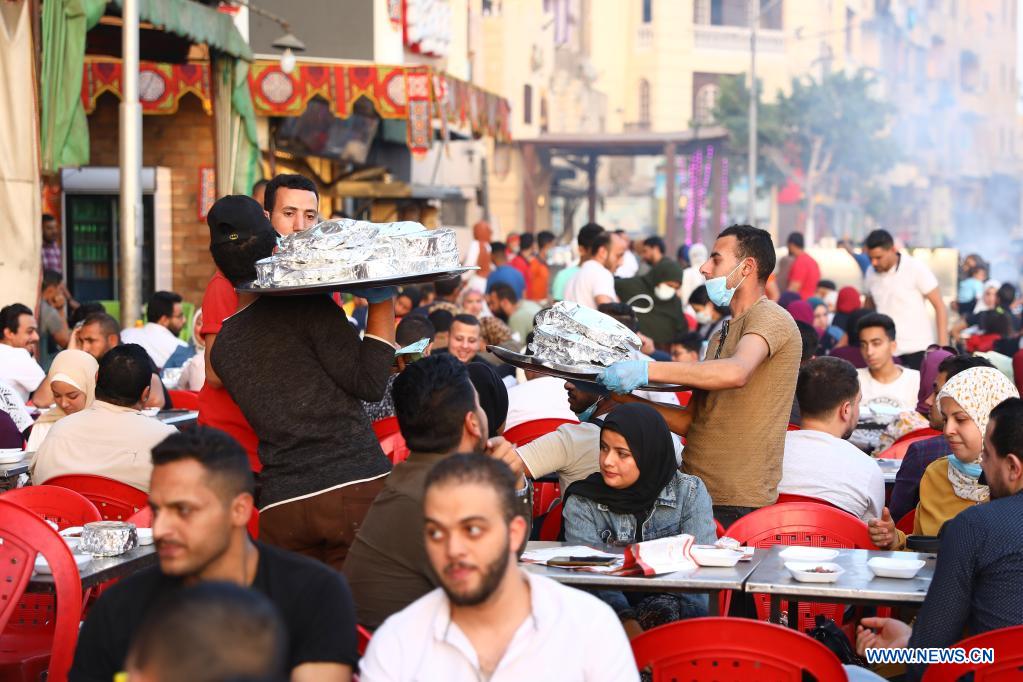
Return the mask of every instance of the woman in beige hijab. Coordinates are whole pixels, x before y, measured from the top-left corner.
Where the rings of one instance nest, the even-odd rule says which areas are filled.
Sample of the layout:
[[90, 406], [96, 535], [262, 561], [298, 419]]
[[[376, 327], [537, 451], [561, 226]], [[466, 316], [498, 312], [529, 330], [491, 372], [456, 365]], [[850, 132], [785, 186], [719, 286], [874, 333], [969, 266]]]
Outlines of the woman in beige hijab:
[[32, 429], [27, 446], [27, 451], [31, 452], [37, 450], [53, 424], [65, 416], [81, 411], [93, 403], [95, 391], [98, 363], [92, 355], [80, 350], [66, 350], [59, 353], [54, 359], [45, 381], [51, 387], [56, 405], [38, 419]]

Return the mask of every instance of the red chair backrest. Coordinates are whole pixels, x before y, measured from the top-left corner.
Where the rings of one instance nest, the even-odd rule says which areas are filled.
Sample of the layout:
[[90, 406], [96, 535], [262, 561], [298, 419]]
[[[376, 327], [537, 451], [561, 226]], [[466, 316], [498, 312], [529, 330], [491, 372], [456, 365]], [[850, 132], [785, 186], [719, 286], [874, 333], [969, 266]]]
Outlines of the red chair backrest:
[[373, 422], [372, 426], [379, 441], [380, 440], [396, 433], [400, 433], [400, 428], [396, 416], [392, 416]]
[[140, 510], [148, 505], [148, 496], [145, 492], [119, 481], [100, 476], [84, 474], [57, 476], [46, 481], [45, 486], [59, 486], [76, 491], [91, 501], [98, 509], [104, 520], [127, 520]]
[[[152, 510], [148, 505], [133, 515], [127, 520], [140, 528], [151, 528], [153, 524], [153, 515]], [[259, 511], [254, 507], [247, 525], [250, 536], [254, 539], [258, 539], [259, 533]]]
[[48, 679], [65, 680], [72, 662], [82, 610], [83, 596], [79, 574], [69, 547], [49, 525], [34, 513], [5, 499], [0, 499], [0, 538], [4, 539], [0, 547], [0, 631], [14, 629], [23, 624], [12, 621], [11, 617], [22, 598], [32, 573], [37, 552], [45, 556], [53, 574], [56, 598], [50, 612], [45, 617], [53, 626], [54, 634], [50, 657]]
[[916, 510], [914, 507], [901, 518], [896, 522], [896, 528], [902, 531], [906, 534], [909, 535], [913, 534], [915, 522], [915, 516]]
[[953, 646], [968, 651], [978, 648], [994, 648], [994, 662], [989, 664], [985, 663], [953, 663], [928, 666], [923, 677], [923, 682], [954, 682], [967, 673], [973, 672], [973, 682], [998, 682], [1023, 679], [1021, 672], [1023, 668], [1023, 624], [987, 632], [967, 638]]
[[697, 681], [710, 680], [763, 680], [800, 682], [807, 672], [819, 682], [834, 682], [848, 679], [838, 658], [824, 645], [802, 634], [781, 626], [747, 619], [719, 617], [703, 617], [674, 622], [648, 630], [635, 638], [631, 643], [637, 666], [640, 670], [651, 667], [654, 681], [681, 679]]
[[362, 625], [357, 625], [357, 650], [360, 657], [364, 655], [372, 636], [372, 633]]
[[544, 520], [540, 530], [539, 536], [541, 541], [557, 541], [561, 532], [562, 520], [562, 504], [559, 500], [558, 503], [551, 508]]
[[883, 451], [875, 455], [878, 459], [891, 459], [900, 460], [904, 459], [908, 448], [914, 443], [934, 437], [928, 433], [927, 435], [916, 436], [911, 438], [907, 436], [900, 439]]
[[797, 431], [802, 430], [800, 426], [795, 424], [789, 423], [787, 426], [787, 431]]
[[692, 391], [683, 391], [675, 393], [676, 397], [678, 399], [680, 407], [687, 407], [692, 398]]
[[535, 518], [549, 512], [554, 504], [560, 499], [560, 483], [542, 481], [533, 483], [533, 517]]
[[797, 502], [802, 503], [811, 503], [824, 505], [832, 508], [841, 509], [837, 506], [823, 499], [800, 495], [779, 493], [776, 504], [793, 503]]
[[199, 405], [198, 392], [185, 390], [176, 390], [168, 389], [168, 393], [171, 400], [172, 405], [174, 409], [199, 410]]
[[907, 440], [916, 440], [924, 438], [930, 438], [942, 435], [941, 431], [928, 427], [914, 430], [904, 434], [895, 441], [896, 444]]
[[519, 424], [512, 428], [508, 429], [504, 432], [504, 438], [508, 441], [518, 446], [525, 445], [542, 436], [555, 431], [560, 425], [578, 423], [578, 421], [556, 418], [529, 421]]
[[82, 495], [70, 489], [50, 486], [31, 486], [10, 490], [0, 495], [0, 499], [17, 504], [58, 525], [59, 530], [82, 525], [86, 523], [103, 520], [96, 506]]
[[716, 519], [714, 519], [716, 530], [716, 537], [719, 538], [724, 537], [726, 532], [722, 524]]
[[[877, 549], [870, 539], [866, 524], [847, 512], [815, 502], [792, 502], [772, 505], [757, 510], [739, 519], [726, 530], [726, 536], [737, 539], [741, 544], [764, 548], [780, 545], [864, 549]], [[831, 618], [841, 625], [844, 608], [839, 604], [817, 604], [799, 603], [799, 627], [802, 632], [813, 627], [815, 615], [822, 614]], [[760, 619], [766, 619], [769, 613], [769, 595], [755, 594], [754, 599]]]

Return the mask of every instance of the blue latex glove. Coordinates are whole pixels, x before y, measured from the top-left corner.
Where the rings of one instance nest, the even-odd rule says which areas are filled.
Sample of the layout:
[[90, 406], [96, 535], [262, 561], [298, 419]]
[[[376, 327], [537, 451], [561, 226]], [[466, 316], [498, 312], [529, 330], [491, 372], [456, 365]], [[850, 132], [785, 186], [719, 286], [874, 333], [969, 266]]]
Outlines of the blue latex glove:
[[396, 297], [398, 293], [397, 287], [391, 286], [386, 287], [382, 287], [350, 290], [349, 293], [353, 296], [366, 299], [371, 304], [383, 302]]
[[638, 387], [648, 383], [648, 360], [627, 360], [614, 363], [601, 373], [597, 380], [613, 392], [623, 394], [630, 393]]

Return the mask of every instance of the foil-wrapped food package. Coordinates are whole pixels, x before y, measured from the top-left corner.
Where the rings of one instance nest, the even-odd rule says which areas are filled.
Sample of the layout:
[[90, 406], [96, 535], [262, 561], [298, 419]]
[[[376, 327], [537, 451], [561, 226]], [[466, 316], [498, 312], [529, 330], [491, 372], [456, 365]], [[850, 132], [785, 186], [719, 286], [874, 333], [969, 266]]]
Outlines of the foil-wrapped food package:
[[428, 230], [416, 222], [372, 223], [347, 219], [323, 221], [308, 230], [280, 238], [275, 255], [257, 262], [256, 286], [263, 288], [309, 286], [437, 272], [459, 267], [459, 257], [456, 236], [451, 229]]
[[529, 347], [534, 357], [539, 360], [578, 367], [593, 366], [605, 367], [615, 362], [634, 358], [639, 351], [641, 342], [638, 336], [615, 319], [598, 311], [570, 302], [563, 301], [537, 314], [533, 340]]
[[132, 523], [120, 521], [100, 521], [87, 523], [83, 527], [79, 549], [84, 552], [97, 556], [117, 556], [125, 553], [138, 546], [136, 526]]

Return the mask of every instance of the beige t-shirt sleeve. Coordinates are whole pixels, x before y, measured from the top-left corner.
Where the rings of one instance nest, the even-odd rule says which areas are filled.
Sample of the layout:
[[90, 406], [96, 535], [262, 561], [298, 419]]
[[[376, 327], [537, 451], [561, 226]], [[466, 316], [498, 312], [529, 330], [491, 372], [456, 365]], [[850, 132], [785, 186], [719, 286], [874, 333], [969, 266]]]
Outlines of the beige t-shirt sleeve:
[[599, 440], [600, 428], [595, 424], [584, 423], [562, 425], [555, 431], [516, 449], [531, 477], [535, 479], [554, 473], [559, 475], [562, 492], [573, 482], [580, 480], [599, 470]]
[[[792, 338], [790, 320], [784, 319], [789, 314], [774, 306], [758, 305], [750, 310], [748, 319], [744, 327], [742, 335], [754, 334], [764, 339], [768, 345], [769, 351], [769, 356], [775, 355], [780, 348]], [[779, 311], [783, 312], [780, 316]]]

